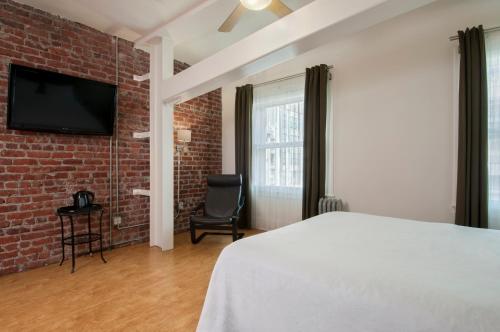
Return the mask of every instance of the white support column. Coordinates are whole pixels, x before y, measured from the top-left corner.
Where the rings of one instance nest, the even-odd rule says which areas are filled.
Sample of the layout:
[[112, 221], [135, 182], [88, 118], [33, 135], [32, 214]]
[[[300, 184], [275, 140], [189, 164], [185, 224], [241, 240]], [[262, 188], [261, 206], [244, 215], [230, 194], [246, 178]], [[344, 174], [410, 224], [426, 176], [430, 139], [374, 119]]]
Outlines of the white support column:
[[162, 99], [162, 87], [165, 80], [173, 75], [173, 44], [169, 37], [161, 37], [152, 44], [150, 56], [150, 246], [157, 246], [164, 250], [173, 249], [174, 212], [173, 207], [173, 155], [174, 151], [173, 140], [173, 104], [165, 104]]

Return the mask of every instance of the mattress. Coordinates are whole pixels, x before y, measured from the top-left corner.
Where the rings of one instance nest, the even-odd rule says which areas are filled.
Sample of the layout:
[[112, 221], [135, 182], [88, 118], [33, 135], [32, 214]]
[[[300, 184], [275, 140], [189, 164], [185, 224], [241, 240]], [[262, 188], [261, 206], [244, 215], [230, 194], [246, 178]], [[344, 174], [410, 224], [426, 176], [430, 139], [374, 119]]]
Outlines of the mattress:
[[454, 331], [500, 331], [500, 231], [468, 228], [449, 224], [434, 223], [342, 212], [331, 212], [283, 228], [240, 240], [226, 247], [219, 257], [213, 272], [197, 330], [201, 332], [288, 331]]

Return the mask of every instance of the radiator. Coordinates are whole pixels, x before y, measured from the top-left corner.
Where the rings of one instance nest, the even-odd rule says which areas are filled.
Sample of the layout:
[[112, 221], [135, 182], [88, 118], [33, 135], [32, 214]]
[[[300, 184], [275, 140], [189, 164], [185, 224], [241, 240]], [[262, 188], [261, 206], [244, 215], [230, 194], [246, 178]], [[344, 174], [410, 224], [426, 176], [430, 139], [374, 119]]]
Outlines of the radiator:
[[334, 211], [342, 211], [342, 201], [339, 199], [333, 196], [327, 196], [320, 198], [318, 205], [318, 213], [321, 214]]

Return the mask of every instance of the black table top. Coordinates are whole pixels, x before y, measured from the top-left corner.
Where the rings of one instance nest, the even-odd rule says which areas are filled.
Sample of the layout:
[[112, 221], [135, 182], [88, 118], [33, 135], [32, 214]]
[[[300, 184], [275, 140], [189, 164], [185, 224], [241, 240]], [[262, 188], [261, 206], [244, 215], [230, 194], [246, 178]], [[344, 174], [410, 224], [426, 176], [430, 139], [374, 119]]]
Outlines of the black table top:
[[88, 214], [95, 211], [102, 211], [103, 209], [101, 205], [99, 204], [92, 204], [87, 207], [83, 208], [76, 208], [73, 206], [69, 206], [61, 207], [57, 209], [57, 214], [60, 215], [66, 215], [68, 216], [73, 215]]

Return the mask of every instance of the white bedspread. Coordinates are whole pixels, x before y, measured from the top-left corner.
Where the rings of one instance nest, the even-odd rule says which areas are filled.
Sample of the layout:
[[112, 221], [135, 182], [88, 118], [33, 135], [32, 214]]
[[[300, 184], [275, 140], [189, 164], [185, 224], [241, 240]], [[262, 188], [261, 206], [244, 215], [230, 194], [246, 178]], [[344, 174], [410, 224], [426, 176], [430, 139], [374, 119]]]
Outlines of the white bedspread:
[[214, 269], [197, 332], [324, 331], [348, 332], [353, 331], [434, 331], [438, 332], [483, 331], [500, 331], [500, 231], [475, 229], [446, 224], [430, 223], [351, 213], [336, 212], [322, 215], [290, 226], [237, 241], [223, 250]]

